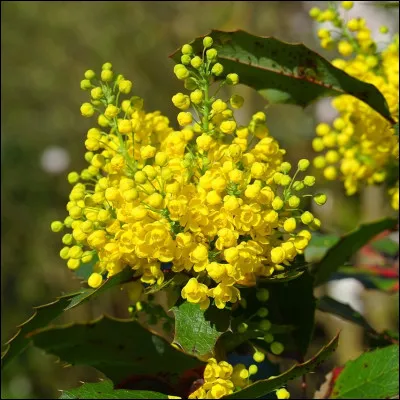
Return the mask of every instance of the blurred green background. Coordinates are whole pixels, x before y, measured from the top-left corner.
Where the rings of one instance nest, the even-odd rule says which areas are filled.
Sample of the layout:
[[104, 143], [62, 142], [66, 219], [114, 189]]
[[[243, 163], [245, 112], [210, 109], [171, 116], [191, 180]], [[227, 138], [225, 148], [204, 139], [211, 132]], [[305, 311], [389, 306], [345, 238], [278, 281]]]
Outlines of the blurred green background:
[[[15, 332], [15, 326], [32, 315], [32, 307], [49, 302], [58, 295], [78, 288], [78, 284], [59, 257], [61, 237], [49, 230], [50, 221], [66, 217], [65, 206], [69, 191], [66, 175], [69, 171], [83, 169], [84, 139], [90, 123], [80, 116], [79, 108], [88, 95], [80, 90], [79, 83], [88, 68], [98, 70], [104, 62], [111, 61], [116, 71], [133, 80], [135, 94], [144, 98], [146, 111], [160, 110], [176, 126], [176, 112], [170, 98], [184, 87], [172, 73], [173, 63], [168, 57], [179, 46], [215, 28], [225, 30], [244, 29], [258, 35], [273, 36], [288, 42], [301, 42], [331, 59], [334, 55], [320, 51], [316, 37], [316, 29], [307, 12], [313, 6], [326, 7], [328, 2], [217, 2], [184, 1], [140, 2], [42, 2], [2, 1], [1, 6], [1, 96], [1, 124], [2, 274], [1, 286], [2, 308], [2, 344]], [[1, 398], [56, 398], [57, 390], [76, 386], [79, 380], [95, 380], [96, 372], [86, 368], [63, 368], [54, 358], [32, 348], [12, 362], [2, 375]], [[312, 157], [311, 138], [317, 120], [331, 121], [334, 115], [327, 102], [323, 101], [303, 109], [295, 106], [270, 106], [266, 112], [271, 132], [287, 150], [289, 159], [295, 162], [301, 157]], [[374, 201], [364, 202], [362, 195], [346, 199], [340, 184], [320, 186], [332, 196], [321, 212], [326, 230], [343, 232], [353, 228], [361, 219], [390, 214], [390, 210], [379, 205], [383, 190], [370, 191]], [[62, 322], [92, 318], [104, 312], [119, 316], [126, 316], [123, 298], [116, 292], [71, 312], [62, 318]], [[398, 12], [375, 7], [367, 2], [363, 2], [363, 15], [370, 21], [379, 18], [398, 32]], [[239, 117], [248, 118], [252, 112], [264, 109], [265, 104], [257, 94], [241, 86], [238, 91], [246, 96], [246, 105]]]

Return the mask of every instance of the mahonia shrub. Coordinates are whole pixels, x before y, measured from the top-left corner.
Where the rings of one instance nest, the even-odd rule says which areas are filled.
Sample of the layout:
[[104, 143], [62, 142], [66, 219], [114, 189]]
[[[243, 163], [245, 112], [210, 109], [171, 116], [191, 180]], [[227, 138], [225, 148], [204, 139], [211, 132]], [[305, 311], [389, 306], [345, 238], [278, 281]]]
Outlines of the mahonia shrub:
[[[211, 37], [204, 37], [202, 57], [195, 55], [191, 46], [187, 44], [182, 47], [181, 63], [174, 66], [175, 76], [184, 83], [187, 94], [178, 93], [172, 97], [172, 102], [180, 111], [177, 116], [179, 129], [172, 128], [168, 119], [159, 112], [145, 113], [141, 97], [131, 96], [132, 82], [114, 71], [110, 63], [103, 64], [99, 77], [93, 70], [86, 71], [80, 87], [90, 94], [90, 100], [81, 106], [81, 114], [88, 118], [97, 117], [94, 126], [88, 130], [85, 142], [87, 167], [83, 171], [69, 173], [68, 180], [72, 187], [67, 206], [68, 215], [63, 222], [55, 220], [50, 227], [55, 231], [70, 230], [62, 238], [63, 247], [59, 254], [70, 270], [77, 270], [84, 265], [93, 265], [87, 284], [96, 289], [108, 278], [129, 267], [133, 270], [133, 281], [127, 285], [132, 300], [138, 300], [143, 292], [150, 289], [160, 289], [176, 276], [181, 276], [181, 298], [198, 305], [204, 310], [212, 303], [220, 310], [241, 300], [240, 286], [252, 286], [258, 278], [269, 277], [289, 270], [297, 255], [303, 254], [312, 236], [311, 231], [319, 228], [322, 223], [303, 207], [310, 196], [319, 206], [326, 202], [325, 194], [312, 192], [316, 177], [305, 174], [311, 162], [302, 158], [294, 169], [284, 158], [285, 152], [270, 134], [266, 124], [266, 115], [262, 112], [255, 113], [246, 126], [238, 126], [234, 112], [243, 105], [244, 99], [235, 93], [225, 100], [217, 96], [222, 87], [238, 85], [240, 77], [232, 72], [217, 84], [214, 79], [224, 72]], [[225, 361], [218, 362], [212, 357], [205, 368], [203, 385], [191, 394], [190, 398], [220, 398], [251, 383], [250, 376], [257, 373], [257, 366], [231, 365]], [[269, 336], [272, 352], [279, 355], [283, 350], [283, 345]], [[255, 350], [254, 362], [262, 362], [265, 354]], [[288, 398], [288, 392], [282, 388], [276, 392], [279, 398]], [[266, 301], [269, 293], [259, 292], [260, 301]], [[264, 319], [263, 328], [266, 332], [271, 323]], [[268, 311], [262, 307], [259, 317], [265, 317]]]
[[[398, 172], [393, 183], [393, 171], [398, 171], [399, 142], [394, 126], [366, 104], [348, 94], [335, 97], [332, 104], [339, 114], [332, 124], [320, 123], [316, 128], [316, 136], [312, 143], [313, 150], [321, 154], [314, 158], [313, 163], [316, 168], [323, 170], [324, 177], [328, 180], [342, 179], [347, 195], [354, 195], [362, 184], [373, 185], [386, 181], [390, 187], [389, 192], [392, 207], [398, 211], [399, 195]], [[333, 59], [332, 64], [354, 77], [376, 86], [386, 99], [392, 118], [398, 123], [399, 103], [399, 38], [397, 34], [387, 43], [382, 51], [378, 51], [378, 45], [374, 40], [364, 18], [341, 19], [337, 5], [332, 4], [324, 11], [314, 7], [310, 12], [311, 17], [320, 23], [330, 22], [335, 29], [319, 28], [318, 35], [322, 49], [337, 50], [343, 58]], [[352, 8], [353, 2], [342, 2], [341, 6], [345, 11]], [[383, 26], [379, 29], [382, 34], [388, 34], [388, 28]]]

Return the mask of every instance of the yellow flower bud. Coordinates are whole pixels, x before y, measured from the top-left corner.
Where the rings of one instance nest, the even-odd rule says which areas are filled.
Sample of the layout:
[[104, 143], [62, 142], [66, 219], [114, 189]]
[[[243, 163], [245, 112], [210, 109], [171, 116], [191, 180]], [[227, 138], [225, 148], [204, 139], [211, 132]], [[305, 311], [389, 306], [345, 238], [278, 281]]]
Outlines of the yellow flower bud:
[[318, 156], [314, 158], [313, 163], [314, 167], [318, 169], [320, 169], [324, 168], [326, 164], [324, 156]]
[[291, 196], [288, 200], [288, 202], [289, 206], [295, 209], [299, 206], [300, 202], [300, 198], [296, 196]]
[[343, 1], [341, 4], [341, 5], [345, 10], [349, 10], [353, 8], [353, 1]]
[[325, 168], [323, 172], [324, 176], [327, 180], [335, 180], [337, 176], [337, 171], [335, 167], [333, 166], [329, 166]]
[[319, 194], [314, 195], [313, 199], [317, 205], [323, 205], [325, 204], [327, 200], [327, 196], [326, 195], [322, 193], [317, 193]]
[[271, 352], [276, 355], [277, 355], [281, 354], [284, 350], [284, 347], [282, 343], [278, 342], [273, 342], [271, 345]]
[[128, 134], [132, 132], [132, 124], [131, 120], [127, 120], [123, 119], [118, 121], [118, 131], [122, 134]]
[[90, 80], [94, 78], [96, 75], [94, 71], [92, 70], [88, 70], [86, 71], [85, 71], [84, 75], [86, 79]]
[[189, 96], [185, 95], [182, 93], [178, 93], [172, 97], [172, 101], [175, 107], [176, 107], [184, 111], [185, 110], [187, 110], [190, 106], [190, 101]]
[[85, 79], [80, 82], [80, 86], [82, 90], [89, 90], [92, 86], [91, 82], [90, 81], [90, 80]]
[[223, 72], [223, 67], [220, 63], [216, 63], [216, 65], [215, 63], [211, 70], [211, 73], [215, 75], [216, 76], [220, 76]]
[[101, 75], [101, 80], [105, 82], [109, 82], [112, 81], [114, 75], [112, 71], [108, 69], [104, 69], [106, 70], [102, 70]]
[[132, 89], [132, 85], [133, 85], [131, 81], [130, 80], [126, 80], [122, 79], [118, 84], [119, 90], [120, 92], [125, 94], [129, 94]]
[[223, 121], [220, 125], [219, 127], [221, 131], [225, 134], [232, 134], [235, 132], [236, 126], [236, 122], [234, 121]]
[[64, 225], [61, 221], [53, 221], [51, 224], [51, 230], [54, 232], [59, 232], [63, 229]]
[[270, 254], [272, 263], [276, 264], [280, 264], [281, 263], [285, 260], [286, 256], [284, 249], [281, 247], [276, 247], [272, 249]]
[[174, 72], [177, 78], [181, 80], [185, 79], [189, 77], [189, 72], [187, 68], [182, 64], [176, 64], [174, 68]]
[[163, 166], [167, 163], [168, 159], [168, 155], [166, 153], [162, 152], [158, 152], [155, 157], [155, 164], [162, 167]]
[[345, 40], [341, 40], [338, 44], [338, 49], [339, 53], [346, 57], [351, 55], [352, 54], [354, 50], [352, 45], [347, 41]]
[[284, 204], [282, 199], [278, 196], [276, 196], [272, 202], [272, 208], [277, 211], [281, 209], [282, 209], [283, 205]]
[[215, 61], [217, 58], [218, 53], [216, 49], [212, 48], [206, 51], [206, 57], [208, 61]]
[[310, 224], [314, 220], [314, 216], [308, 211], [305, 211], [301, 216], [301, 221], [306, 225]]
[[230, 99], [230, 103], [231, 107], [235, 109], [239, 109], [243, 106], [244, 102], [244, 98], [242, 96], [235, 94], [233, 95], [232, 95]]
[[285, 388], [281, 388], [276, 391], [276, 395], [277, 399], [281, 400], [282, 399], [288, 399], [290, 398], [290, 394]]
[[228, 85], [237, 85], [239, 82], [239, 76], [235, 73], [229, 73], [226, 78], [226, 83], [227, 81]]
[[104, 113], [105, 117], [109, 119], [112, 119], [117, 116], [120, 110], [114, 105], [110, 104], [111, 105], [108, 105]]
[[147, 181], [147, 177], [145, 173], [141, 171], [137, 171], [134, 176], [134, 181], [140, 184], [146, 183], [145, 182]]
[[315, 177], [313, 176], [306, 176], [303, 181], [305, 185], [310, 187], [314, 185], [315, 183]]
[[256, 362], [260, 363], [264, 361], [265, 357], [264, 353], [260, 352], [261, 351], [256, 351], [253, 355], [253, 360]]
[[88, 103], [83, 103], [80, 109], [82, 116], [86, 117], [90, 117], [93, 116], [94, 112], [94, 108], [93, 108], [92, 104]]
[[320, 15], [321, 11], [319, 8], [315, 7], [313, 7], [309, 12], [309, 14], [311, 18], [315, 19]]
[[298, 168], [300, 171], [304, 171], [307, 170], [310, 164], [309, 160], [305, 159], [300, 159], [302, 160], [299, 160], [298, 164]]
[[97, 288], [102, 284], [103, 278], [99, 273], [92, 273], [89, 278], [88, 281], [88, 285], [91, 287], [96, 289]]
[[200, 68], [200, 66], [201, 66], [203, 62], [201, 58], [198, 56], [197, 56], [193, 57], [193, 58], [190, 63], [191, 63], [192, 67], [196, 69]]
[[180, 126], [184, 126], [188, 125], [192, 123], [192, 114], [188, 112], [180, 112], [177, 117], [178, 122]]
[[193, 104], [200, 104], [203, 100], [203, 92], [199, 89], [197, 89], [190, 93], [190, 100], [191, 100]]
[[291, 168], [291, 164], [288, 162], [283, 162], [280, 166], [280, 170], [281, 172], [286, 173], [290, 172]]
[[207, 36], [203, 39], [203, 44], [204, 48], [209, 48], [211, 47], [213, 43], [213, 39], [211, 37]]
[[291, 217], [292, 218], [288, 218], [284, 223], [283, 227], [286, 232], [293, 232], [296, 228], [296, 222], [295, 218]]
[[182, 50], [182, 54], [187, 55], [189, 55], [193, 53], [193, 49], [191, 45], [187, 44], [184, 44], [182, 47], [181, 52]]

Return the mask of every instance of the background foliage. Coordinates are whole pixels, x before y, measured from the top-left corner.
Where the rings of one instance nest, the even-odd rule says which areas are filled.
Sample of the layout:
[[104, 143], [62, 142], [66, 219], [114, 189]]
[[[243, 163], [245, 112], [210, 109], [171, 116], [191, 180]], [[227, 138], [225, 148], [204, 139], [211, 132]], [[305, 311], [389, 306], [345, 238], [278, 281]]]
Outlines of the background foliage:
[[[94, 68], [109, 60], [124, 74], [133, 79], [136, 93], [145, 98], [147, 111], [158, 109], [175, 121], [175, 111], [169, 99], [182, 87], [172, 74], [173, 62], [167, 58], [180, 45], [214, 28], [224, 30], [243, 29], [257, 35], [271, 35], [288, 42], [301, 42], [325, 56], [333, 57], [319, 50], [313, 25], [307, 14], [314, 2], [262, 2], [6, 2], [1, 2], [2, 86], [1, 160], [2, 170], [2, 288], [2, 343], [16, 331], [14, 327], [32, 314], [32, 305], [44, 304], [64, 292], [70, 292], [79, 287], [58, 255], [60, 245], [58, 236], [51, 233], [48, 223], [63, 216], [69, 186], [65, 179], [66, 169], [61, 169], [63, 160], [78, 171], [83, 165], [83, 138], [89, 123], [80, 117], [79, 108], [84, 96], [78, 87], [84, 70]], [[11, 364], [2, 377], [2, 398], [55, 398], [58, 389], [74, 388], [78, 379], [92, 380], [98, 375], [88, 368], [66, 369], [54, 364], [54, 357], [45, 356], [38, 349], [31, 349]], [[320, 103], [303, 109], [290, 105], [271, 107], [266, 111], [271, 132], [288, 151], [290, 161], [311, 155], [311, 141], [317, 113], [319, 120], [332, 118], [331, 110], [321, 108]], [[329, 232], [342, 233], [354, 228], [361, 220], [390, 214], [386, 209], [378, 207], [370, 209], [361, 197], [346, 198], [339, 183], [322, 188], [330, 191], [330, 200], [322, 209], [324, 225]], [[93, 319], [103, 310], [116, 317], [127, 317], [125, 294], [111, 291], [103, 297], [66, 314], [62, 321]], [[373, 13], [398, 32], [398, 11], [379, 9], [365, 1], [366, 18]], [[243, 119], [253, 110], [264, 107], [263, 99], [248, 89], [242, 88], [248, 100], [243, 110]], [[61, 168], [51, 171], [45, 162], [54, 146], [64, 150], [55, 157]]]

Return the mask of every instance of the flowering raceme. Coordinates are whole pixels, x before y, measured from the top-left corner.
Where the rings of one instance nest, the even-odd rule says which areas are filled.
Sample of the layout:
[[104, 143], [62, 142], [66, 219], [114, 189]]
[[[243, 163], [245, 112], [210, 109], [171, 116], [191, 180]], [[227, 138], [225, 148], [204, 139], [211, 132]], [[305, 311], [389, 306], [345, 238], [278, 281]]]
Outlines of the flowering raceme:
[[[335, 98], [331, 104], [340, 113], [331, 126], [325, 123], [319, 124], [316, 128], [317, 135], [312, 144], [315, 151], [324, 153], [315, 158], [313, 163], [316, 168], [323, 170], [324, 177], [329, 180], [342, 179], [348, 196], [356, 193], [361, 184], [377, 184], [392, 180], [391, 171], [398, 169], [399, 147], [398, 137], [392, 125], [379, 114], [363, 102], [350, 95], [342, 95]], [[398, 123], [399, 85], [399, 44], [397, 34], [381, 53], [377, 51], [377, 44], [373, 41], [370, 30], [363, 18], [351, 19], [345, 23], [340, 17], [334, 5], [324, 11], [313, 7], [309, 14], [319, 22], [330, 22], [341, 31], [336, 39], [328, 29], [319, 29], [318, 34], [323, 48], [331, 49], [335, 47], [345, 59], [336, 59], [331, 63], [350, 75], [376, 86], [386, 99], [393, 119]], [[398, 211], [398, 176], [397, 183], [389, 191], [392, 207]], [[348, 9], [352, 7], [352, 2], [343, 2], [341, 7]], [[381, 33], [387, 33], [387, 27], [381, 27]]]
[[[87, 284], [95, 289], [105, 280], [129, 265], [143, 287], [153, 286], [157, 287], [179, 275], [183, 278], [181, 297], [206, 309], [212, 303], [220, 309], [241, 299], [237, 284], [251, 284], [258, 277], [266, 277], [289, 268], [297, 255], [303, 253], [311, 238], [310, 230], [319, 229], [320, 221], [301, 207], [301, 198], [313, 195], [303, 193], [316, 182], [313, 176], [298, 177], [309, 167], [309, 160], [300, 160], [294, 173], [290, 174], [292, 166], [284, 160], [285, 152], [269, 134], [264, 113], [256, 112], [246, 126], [238, 126], [233, 112], [242, 106], [243, 98], [234, 94], [227, 102], [215, 96], [223, 85], [236, 85], [240, 79], [237, 74], [229, 74], [220, 84], [214, 95], [210, 93], [213, 78], [223, 73], [223, 66], [219, 64], [217, 51], [211, 47], [212, 38], [205, 38], [203, 57], [195, 55], [190, 45], [182, 46], [182, 63], [175, 66], [174, 73], [184, 84], [189, 94], [178, 93], [172, 97], [173, 104], [180, 110], [177, 119], [180, 129], [175, 131], [159, 112], [147, 113], [143, 110], [143, 100], [136, 96], [121, 100], [132, 88], [132, 82], [114, 73], [110, 63], [103, 64], [99, 80], [92, 70], [87, 71], [80, 87], [90, 92], [91, 100], [80, 108], [84, 117], [97, 116], [97, 124], [88, 130], [85, 143], [87, 168], [80, 172], [71, 172], [67, 179], [73, 185], [67, 205], [68, 216], [63, 222], [53, 221], [52, 231], [61, 231], [64, 227], [73, 230], [62, 237], [65, 246], [60, 253], [70, 269], [75, 270], [93, 259], [94, 268]], [[210, 389], [214, 398], [220, 392], [228, 393], [233, 387], [224, 381]], [[324, 204], [326, 196], [318, 193], [314, 198], [316, 204]]]

